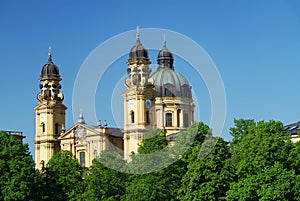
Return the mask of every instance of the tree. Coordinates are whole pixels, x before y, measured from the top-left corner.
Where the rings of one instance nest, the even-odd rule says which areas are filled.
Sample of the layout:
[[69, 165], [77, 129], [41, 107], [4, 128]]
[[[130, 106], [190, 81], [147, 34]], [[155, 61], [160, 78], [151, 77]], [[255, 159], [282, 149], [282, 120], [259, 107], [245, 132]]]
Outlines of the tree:
[[133, 156], [131, 161], [128, 166], [128, 169], [131, 170], [132, 175], [130, 177], [126, 191], [126, 196], [124, 200], [132, 201], [145, 200], [153, 201], [160, 200], [176, 200], [176, 192], [179, 187], [181, 182], [181, 178], [184, 171], [184, 167], [182, 161], [175, 158], [170, 154], [167, 143], [166, 139], [165, 132], [158, 129], [154, 129], [146, 134], [145, 138], [141, 144], [138, 150], [138, 154]]
[[262, 170], [258, 170], [258, 173], [251, 176], [240, 178], [237, 182], [233, 182], [230, 187], [230, 189], [227, 193], [227, 200], [275, 200], [273, 201], [280, 200], [285, 201], [299, 200], [299, 189], [297, 191], [294, 187], [297, 185], [299, 187], [299, 177], [296, 176], [294, 170], [290, 171], [284, 168], [283, 165], [276, 161], [272, 167], [266, 167]]
[[230, 143], [230, 148], [232, 152], [235, 148], [235, 147], [242, 139], [245, 136], [249, 133], [249, 130], [250, 128], [255, 126], [255, 123], [253, 119], [234, 119], [234, 127], [230, 128], [230, 134], [233, 138], [231, 142]]
[[97, 200], [106, 201], [112, 200], [113, 201], [117, 200], [121, 200], [125, 194], [125, 190], [126, 186], [127, 176], [122, 170], [125, 166], [125, 162], [118, 153], [112, 153], [108, 151], [101, 152], [100, 159], [94, 159], [93, 163], [88, 172], [84, 181], [84, 186], [86, 186], [85, 191], [82, 196], [82, 200], [86, 200], [97, 201]]
[[[229, 183], [231, 179], [231, 174], [229, 170], [229, 163], [228, 159], [230, 158], [229, 150], [226, 144], [222, 138], [216, 138], [211, 136], [201, 144], [196, 145], [192, 149], [191, 155], [189, 158], [188, 169], [182, 179], [182, 185], [179, 191], [179, 200], [224, 200], [226, 196], [226, 192], [229, 188]], [[201, 151], [206, 149], [210, 150], [210, 153], [206, 154], [205, 153], [205, 157], [201, 157]]]
[[30, 155], [27, 144], [23, 144], [21, 140], [17, 139], [13, 136], [1, 131], [0, 134], [0, 200], [42, 200], [42, 182], [40, 174], [34, 169], [35, 165], [31, 155]]
[[[230, 185], [230, 189], [227, 193], [227, 200], [297, 200], [297, 193], [294, 186], [300, 186], [296, 182], [298, 178], [295, 174], [295, 170], [291, 169], [288, 158], [293, 146], [285, 132], [283, 130], [283, 126], [281, 122], [271, 121], [268, 122], [260, 121], [253, 125], [244, 127], [242, 135], [234, 136], [233, 141], [238, 142], [232, 144], [233, 148], [231, 164], [235, 175], [234, 180]], [[232, 130], [239, 130], [239, 123], [237, 128], [233, 128]], [[248, 121], [241, 120], [237, 122], [246, 122]]]
[[82, 175], [83, 169], [80, 165], [78, 161], [73, 155], [70, 151], [61, 150], [55, 155], [50, 159], [46, 166], [44, 174], [44, 178], [46, 182], [46, 186], [48, 190], [46, 194], [46, 199], [51, 200], [77, 200], [77, 196], [81, 194], [83, 190], [82, 180]]

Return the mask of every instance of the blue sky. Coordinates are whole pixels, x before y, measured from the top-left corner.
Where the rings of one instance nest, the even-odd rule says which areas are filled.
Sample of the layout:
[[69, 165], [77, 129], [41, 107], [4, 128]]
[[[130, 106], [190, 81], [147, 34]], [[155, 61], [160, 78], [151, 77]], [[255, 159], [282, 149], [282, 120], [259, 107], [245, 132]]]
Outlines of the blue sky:
[[[228, 130], [233, 124], [233, 118], [253, 118], [257, 120], [280, 120], [286, 124], [300, 120], [299, 94], [300, 56], [300, 3], [296, 1], [267, 0], [263, 1], [259, 0], [220, 1], [215, 0], [201, 1], [116, 1], [2, 1], [0, 3], [0, 66], [1, 70], [0, 89], [1, 94], [0, 105], [1, 114], [0, 121], [0, 129], [23, 131], [26, 136], [25, 142], [29, 143], [32, 153], [35, 130], [35, 118], [33, 109], [37, 104], [36, 96], [39, 91], [39, 83], [38, 78], [42, 67], [47, 60], [47, 53], [49, 44], [53, 47], [53, 60], [59, 66], [62, 79], [62, 91], [65, 96], [65, 105], [69, 108], [67, 112], [67, 128], [73, 125], [72, 106], [72, 92], [77, 73], [85, 59], [97, 46], [115, 35], [132, 30], [138, 25], [142, 28], [159, 28], [172, 30], [183, 34], [192, 39], [202, 46], [214, 61], [223, 79], [227, 97], [227, 112], [223, 138], [229, 139]], [[97, 91], [96, 98], [97, 117], [102, 120], [107, 119], [109, 123], [114, 124], [109, 104], [102, 98], [122, 75], [126, 74], [126, 55], [112, 65], [111, 70], [107, 72], [103, 82], [99, 83], [98, 89], [106, 88], [105, 92]], [[205, 123], [209, 123], [210, 103], [209, 96], [204, 83], [199, 78], [199, 85], [193, 87], [199, 94], [201, 118]], [[184, 60], [176, 59], [175, 68], [190, 80], [197, 79], [186, 71]], [[156, 63], [156, 51], [150, 51], [150, 56], [152, 63]], [[132, 45], [136, 42], [133, 36]], [[87, 122], [93, 125], [97, 122]]]

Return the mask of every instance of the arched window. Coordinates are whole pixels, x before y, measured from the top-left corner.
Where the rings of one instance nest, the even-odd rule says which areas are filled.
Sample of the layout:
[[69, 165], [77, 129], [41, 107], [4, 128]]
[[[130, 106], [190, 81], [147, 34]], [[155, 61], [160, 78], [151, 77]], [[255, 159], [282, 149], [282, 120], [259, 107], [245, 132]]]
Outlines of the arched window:
[[146, 118], [145, 116], [146, 120], [146, 123], [149, 124], [150, 122], [150, 120], [149, 111], [146, 111]]
[[44, 134], [45, 130], [45, 125], [46, 124], [42, 123], [42, 131]]
[[175, 96], [174, 91], [174, 85], [170, 84], [165, 84], [164, 87], [164, 96], [168, 97], [172, 97]]
[[177, 112], [177, 127], [180, 127], [180, 119], [181, 113], [181, 109], [178, 109]]
[[59, 134], [58, 122], [57, 124], [56, 122], [55, 127], [55, 134]]
[[172, 113], [166, 113], [166, 127], [172, 127]]
[[165, 88], [165, 96], [169, 97], [173, 96], [173, 94], [170, 88]]
[[135, 122], [134, 111], [132, 111], [131, 114], [131, 123], [134, 123]]

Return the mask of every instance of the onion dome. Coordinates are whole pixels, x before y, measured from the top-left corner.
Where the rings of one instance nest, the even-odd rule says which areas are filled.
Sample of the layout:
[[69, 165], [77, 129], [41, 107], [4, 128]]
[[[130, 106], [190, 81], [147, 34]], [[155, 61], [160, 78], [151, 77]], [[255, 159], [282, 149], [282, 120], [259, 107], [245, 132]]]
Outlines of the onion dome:
[[175, 97], [192, 98], [191, 90], [191, 86], [190, 86], [188, 81], [183, 75], [178, 72], [175, 71], [173, 65], [173, 61], [174, 61], [172, 53], [166, 48], [166, 41], [164, 41], [164, 45], [163, 49], [159, 52], [157, 62], [158, 62], [158, 66], [157, 71], [153, 73], [151, 77], [154, 81], [154, 83], [155, 89], [159, 97]]
[[166, 45], [166, 41], [164, 38], [164, 45], [162, 51], [161, 49], [158, 55], [157, 64], [158, 62], [159, 67], [164, 68], [164, 67], [173, 68], [173, 60], [174, 62], [173, 54], [167, 49]]
[[140, 36], [139, 31], [139, 27], [137, 27], [136, 41], [135, 45], [131, 48], [129, 55], [129, 59], [141, 58], [145, 58], [148, 59], [148, 50], [145, 48], [143, 46], [140, 41], [139, 36]]
[[49, 47], [49, 51], [48, 56], [49, 56], [48, 61], [43, 67], [41, 73], [40, 79], [55, 79], [60, 78], [58, 66], [53, 63], [52, 58], [51, 47]]

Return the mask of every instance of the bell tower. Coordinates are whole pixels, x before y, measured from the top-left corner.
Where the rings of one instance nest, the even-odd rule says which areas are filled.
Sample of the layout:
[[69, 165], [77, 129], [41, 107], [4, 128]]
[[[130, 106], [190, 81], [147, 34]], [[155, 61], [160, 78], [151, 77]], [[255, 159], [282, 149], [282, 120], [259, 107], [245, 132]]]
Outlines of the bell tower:
[[148, 51], [143, 46], [140, 41], [139, 35], [139, 28], [137, 27], [136, 41], [135, 45], [131, 49], [129, 55], [127, 72], [128, 76], [125, 81], [126, 91], [122, 94], [124, 98], [124, 153], [125, 159], [130, 159], [129, 155], [137, 153], [138, 146], [144, 137], [144, 134], [155, 126], [154, 103], [156, 94], [154, 90], [154, 84], [153, 80], [150, 76], [151, 70], [149, 66], [151, 62], [148, 57]]
[[49, 47], [48, 62], [43, 66], [39, 80], [41, 81], [39, 87], [41, 91], [37, 96], [38, 101], [38, 105], [34, 108], [35, 112], [36, 120], [36, 126], [35, 149], [35, 161], [37, 169], [41, 169], [45, 166], [52, 156], [56, 154], [60, 149], [60, 143], [58, 138], [65, 124], [65, 112], [67, 108], [62, 102], [63, 102], [64, 97], [62, 93], [60, 93], [61, 86], [60, 82], [61, 80], [58, 67], [53, 63], [52, 58], [51, 47]]

